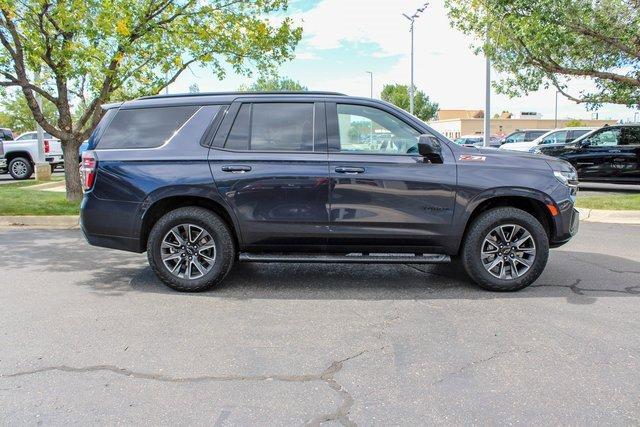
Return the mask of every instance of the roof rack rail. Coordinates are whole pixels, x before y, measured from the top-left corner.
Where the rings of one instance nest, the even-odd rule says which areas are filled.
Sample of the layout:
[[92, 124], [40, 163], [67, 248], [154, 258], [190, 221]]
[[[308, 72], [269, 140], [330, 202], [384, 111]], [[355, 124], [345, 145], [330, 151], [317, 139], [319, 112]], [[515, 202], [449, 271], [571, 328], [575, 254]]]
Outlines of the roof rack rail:
[[344, 96], [348, 95], [339, 92], [321, 91], [267, 91], [263, 92], [257, 91], [231, 91], [229, 92], [210, 92], [188, 93], [162, 94], [138, 97], [138, 99], [150, 99], [173, 98], [189, 97], [208, 96], [218, 96], [241, 95], [321, 95]]

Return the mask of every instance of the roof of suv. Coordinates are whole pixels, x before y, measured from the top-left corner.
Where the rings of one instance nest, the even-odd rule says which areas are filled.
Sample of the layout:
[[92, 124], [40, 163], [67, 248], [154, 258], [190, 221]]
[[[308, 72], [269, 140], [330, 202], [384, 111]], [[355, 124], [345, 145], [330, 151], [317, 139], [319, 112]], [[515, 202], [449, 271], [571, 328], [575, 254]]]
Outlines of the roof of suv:
[[122, 106], [128, 108], [152, 107], [183, 105], [222, 104], [228, 104], [240, 97], [282, 97], [301, 98], [324, 97], [347, 97], [348, 95], [336, 92], [316, 91], [307, 91], [295, 92], [291, 91], [269, 92], [217, 92], [164, 94], [151, 96], [145, 96], [129, 101], [106, 104], [102, 106], [103, 110]]
[[244, 95], [252, 95], [256, 96], [265, 95], [320, 95], [324, 96], [328, 95], [341, 96], [346, 96], [345, 94], [336, 92], [324, 91], [231, 91], [227, 92], [213, 92], [191, 93], [161, 94], [149, 96], [144, 96], [137, 99], [149, 99], [172, 98], [194, 97], [203, 96], [226, 96], [233, 95], [237, 96]]

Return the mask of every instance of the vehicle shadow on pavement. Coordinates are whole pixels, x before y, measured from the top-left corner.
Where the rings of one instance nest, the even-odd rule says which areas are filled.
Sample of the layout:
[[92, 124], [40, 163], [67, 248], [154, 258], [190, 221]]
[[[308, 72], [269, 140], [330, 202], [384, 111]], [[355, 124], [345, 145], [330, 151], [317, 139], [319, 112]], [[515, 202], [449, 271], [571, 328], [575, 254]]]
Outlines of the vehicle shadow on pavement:
[[[375, 265], [341, 264], [289, 264], [239, 263], [220, 286], [210, 291], [194, 295], [208, 297], [242, 299], [404, 300], [464, 298], [469, 299], [565, 297], [568, 303], [584, 305], [593, 303], [600, 297], [640, 296], [640, 263], [622, 258], [592, 253], [554, 251], [544, 273], [533, 285], [522, 291], [514, 293], [501, 293], [484, 291], [471, 282], [459, 264], [443, 265]], [[136, 275], [130, 282], [132, 290], [144, 292], [173, 292], [164, 286], [148, 267]]]
[[570, 304], [592, 304], [600, 297], [640, 297], [640, 262], [619, 257], [595, 253], [552, 250], [546, 270], [534, 284], [525, 290], [514, 293], [487, 292], [474, 285], [458, 263], [438, 265], [392, 265], [330, 264], [238, 263], [226, 279], [217, 287], [207, 292], [192, 294], [180, 294], [166, 287], [148, 267], [145, 254], [135, 254], [90, 247], [74, 229], [54, 234], [41, 230], [30, 230], [28, 234], [18, 230], [2, 232], [6, 241], [0, 261], [0, 271], [28, 268], [30, 272], [51, 273], [73, 273], [72, 282], [102, 296], [120, 296], [132, 292], [169, 293], [181, 296], [238, 299], [407, 300], [461, 298], [468, 299], [566, 297]]

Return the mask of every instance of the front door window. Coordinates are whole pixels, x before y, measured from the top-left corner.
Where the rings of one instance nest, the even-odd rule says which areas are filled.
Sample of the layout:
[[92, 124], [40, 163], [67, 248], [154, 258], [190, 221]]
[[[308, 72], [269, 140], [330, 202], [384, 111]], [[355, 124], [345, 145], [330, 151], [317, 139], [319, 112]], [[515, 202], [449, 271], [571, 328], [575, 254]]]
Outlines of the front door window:
[[340, 147], [340, 152], [347, 153], [354, 153], [400, 155], [417, 153], [417, 146], [420, 133], [394, 116], [380, 109], [357, 105], [337, 104]]

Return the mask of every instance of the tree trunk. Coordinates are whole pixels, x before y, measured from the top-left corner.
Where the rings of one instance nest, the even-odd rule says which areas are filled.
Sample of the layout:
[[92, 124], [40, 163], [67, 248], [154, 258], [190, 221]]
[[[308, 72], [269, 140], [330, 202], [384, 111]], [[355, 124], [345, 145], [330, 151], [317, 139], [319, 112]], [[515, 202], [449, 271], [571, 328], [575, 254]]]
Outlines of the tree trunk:
[[71, 139], [72, 140], [63, 140], [61, 141], [64, 158], [66, 197], [68, 201], [80, 201], [83, 195], [79, 169], [79, 147], [81, 143], [80, 141]]

